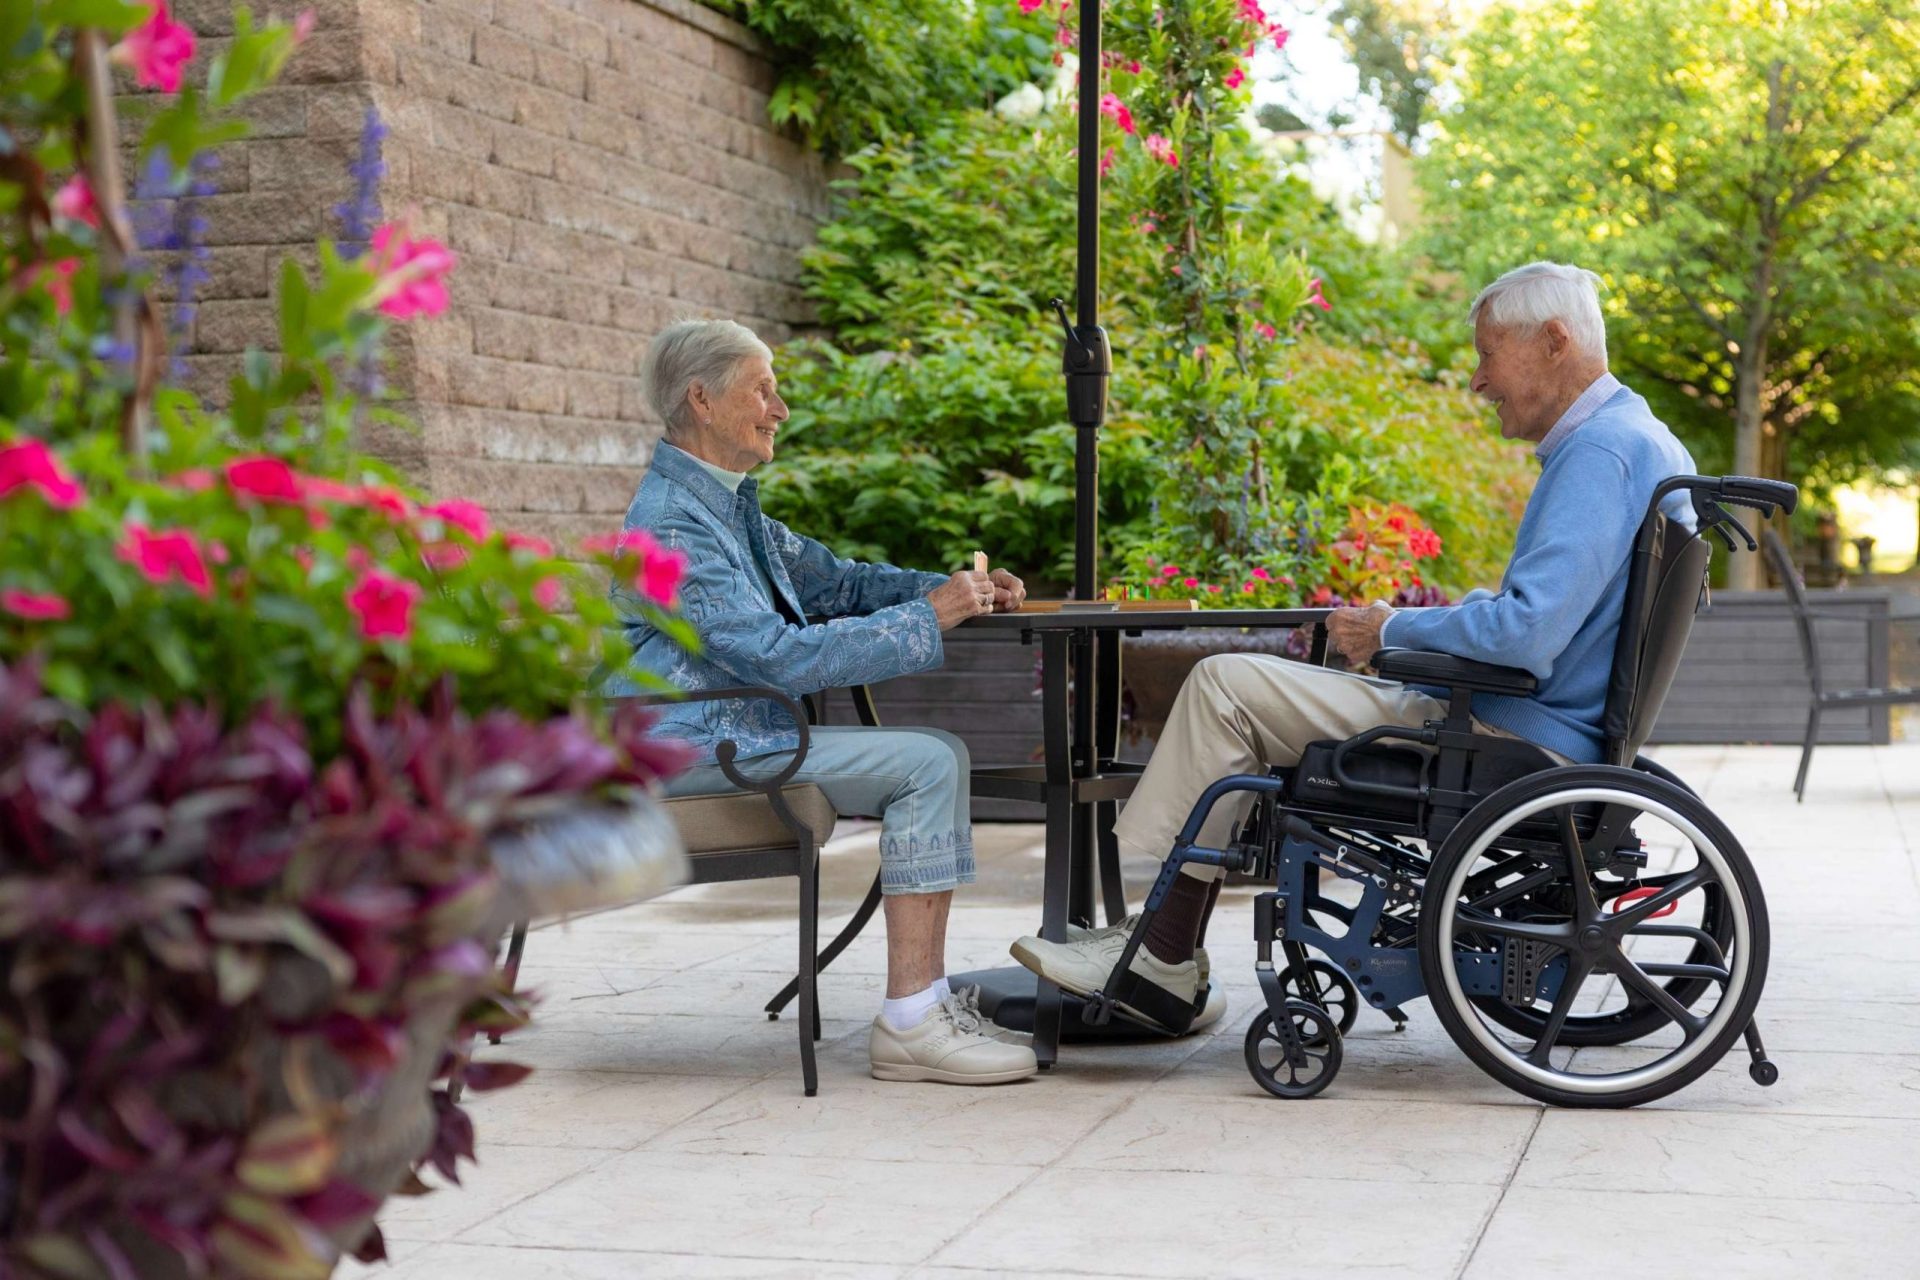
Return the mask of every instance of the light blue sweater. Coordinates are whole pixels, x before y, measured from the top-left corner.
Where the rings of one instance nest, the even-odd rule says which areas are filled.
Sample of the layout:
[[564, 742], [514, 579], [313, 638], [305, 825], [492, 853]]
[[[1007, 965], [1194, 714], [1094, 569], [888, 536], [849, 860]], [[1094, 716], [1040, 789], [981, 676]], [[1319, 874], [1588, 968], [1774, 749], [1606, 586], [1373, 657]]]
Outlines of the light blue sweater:
[[[1527, 669], [1540, 680], [1532, 697], [1473, 694], [1475, 717], [1586, 764], [1603, 759], [1602, 717], [1626, 590], [1630, 547], [1659, 481], [1695, 471], [1691, 456], [1637, 394], [1622, 385], [1583, 422], [1552, 432], [1537, 451], [1544, 467], [1522, 519], [1500, 590], [1450, 606], [1399, 610], [1382, 629], [1382, 646], [1441, 651], [1474, 660]], [[1692, 529], [1694, 517], [1684, 494], [1672, 494], [1662, 503], [1665, 514]]]

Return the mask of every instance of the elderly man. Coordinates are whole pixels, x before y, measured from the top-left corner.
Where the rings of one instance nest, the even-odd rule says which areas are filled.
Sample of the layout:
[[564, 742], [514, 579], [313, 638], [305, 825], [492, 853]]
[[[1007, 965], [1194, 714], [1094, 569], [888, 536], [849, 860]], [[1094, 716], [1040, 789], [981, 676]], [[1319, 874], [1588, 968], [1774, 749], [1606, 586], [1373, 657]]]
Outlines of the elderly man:
[[[727, 320], [672, 324], [651, 343], [644, 368], [649, 397], [667, 432], [626, 516], [625, 527], [644, 530], [687, 557], [682, 609], [702, 641], [692, 654], [651, 624], [634, 594], [615, 587], [635, 665], [689, 691], [750, 684], [800, 694], [929, 670], [943, 662], [942, 632], [976, 614], [1017, 609], [1026, 595], [1021, 580], [1006, 571], [933, 574], [846, 560], [761, 513], [751, 469], [772, 460], [779, 426], [789, 415], [773, 374], [770, 351], [750, 330]], [[870, 1032], [871, 1074], [885, 1080], [989, 1085], [1033, 1075], [1038, 1066], [1031, 1048], [985, 1035], [972, 997], [949, 989], [944, 970], [945, 928], [954, 887], [974, 880], [967, 749], [954, 735], [931, 729], [820, 727], [793, 782], [817, 785], [840, 813], [878, 816], [888, 955], [886, 998]], [[685, 704], [665, 713], [659, 731], [684, 738], [711, 757], [720, 741], [738, 743], [740, 773], [760, 779], [787, 766], [799, 739], [791, 717], [768, 699]], [[718, 765], [706, 764], [672, 781], [672, 795], [731, 790]], [[631, 691], [632, 681], [616, 681], [610, 692]]]
[[[1395, 610], [1383, 602], [1332, 611], [1329, 641], [1356, 667], [1386, 646], [1439, 651], [1530, 671], [1540, 683], [1531, 697], [1472, 695], [1476, 732], [1529, 739], [1564, 761], [1588, 763], [1601, 759], [1603, 706], [1624, 602], [1630, 543], [1660, 480], [1695, 469], [1689, 454], [1639, 397], [1609, 374], [1595, 275], [1574, 267], [1540, 261], [1509, 272], [1480, 292], [1469, 312], [1479, 359], [1471, 388], [1494, 405], [1504, 437], [1532, 442], [1541, 468], [1498, 593], [1476, 590], [1455, 606]], [[1414, 687], [1262, 656], [1225, 654], [1202, 661], [1183, 687], [1144, 775], [1115, 827], [1121, 843], [1163, 858], [1204, 787], [1223, 776], [1294, 764], [1311, 741], [1346, 738], [1383, 723], [1413, 727], [1445, 717], [1443, 702]], [[1152, 922], [1123, 985], [1123, 1004], [1150, 1019], [1176, 1023], [1194, 1005], [1205, 957], [1196, 950], [1218, 890], [1220, 870], [1188, 864]], [[1012, 945], [1017, 960], [1064, 988], [1082, 994], [1102, 988], [1132, 929], [1129, 922], [1058, 944], [1028, 936]], [[1200, 843], [1219, 846], [1236, 815], [1222, 804], [1201, 830]], [[1692, 528], [1691, 510], [1674, 494], [1666, 513]]]

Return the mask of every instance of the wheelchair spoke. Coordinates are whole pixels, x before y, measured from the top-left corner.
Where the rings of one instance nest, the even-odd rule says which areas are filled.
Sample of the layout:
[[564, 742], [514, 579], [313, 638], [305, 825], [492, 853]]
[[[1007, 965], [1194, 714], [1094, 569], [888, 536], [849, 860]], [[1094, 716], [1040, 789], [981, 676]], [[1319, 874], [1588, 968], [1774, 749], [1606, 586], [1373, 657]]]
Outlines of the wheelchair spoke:
[[1628, 989], [1656, 1008], [1681, 1028], [1684, 1040], [1689, 1043], [1705, 1028], [1707, 1019], [1694, 1014], [1679, 1002], [1620, 949], [1616, 944], [1607, 962], [1608, 967]]
[[1561, 837], [1567, 860], [1567, 879], [1573, 890], [1574, 920], [1576, 924], [1583, 925], [1594, 919], [1599, 913], [1592, 876], [1587, 864], [1584, 848], [1577, 831], [1572, 806], [1566, 806], [1559, 809]]
[[1550, 944], [1566, 949], [1570, 946], [1575, 930], [1569, 925], [1556, 925], [1506, 920], [1463, 905], [1456, 910], [1457, 932], [1479, 932]]
[[1583, 959], [1569, 955], [1567, 972], [1543, 1030], [1532, 1048], [1526, 1056], [1528, 1061], [1542, 1067], [1551, 1068], [1550, 1053], [1557, 1040], [1587, 977], [1591, 974], [1593, 966]]
[[[1552, 868], [1542, 868], [1518, 880], [1473, 899], [1465, 905], [1483, 911], [1489, 911], [1554, 882], [1558, 873]], [[1473, 885], [1469, 881], [1469, 892], [1475, 892]]]
[[1672, 881], [1653, 895], [1636, 901], [1625, 910], [1606, 916], [1606, 924], [1623, 933], [1628, 931], [1668, 904], [1674, 902], [1713, 878], [1709, 868], [1702, 865]]

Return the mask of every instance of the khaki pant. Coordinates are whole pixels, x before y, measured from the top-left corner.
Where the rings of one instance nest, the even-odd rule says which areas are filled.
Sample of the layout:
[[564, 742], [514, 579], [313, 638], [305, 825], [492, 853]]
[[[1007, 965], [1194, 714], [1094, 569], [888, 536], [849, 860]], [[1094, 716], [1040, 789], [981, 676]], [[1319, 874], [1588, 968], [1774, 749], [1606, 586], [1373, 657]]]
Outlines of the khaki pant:
[[[1230, 654], [1204, 658], [1184, 682], [1142, 778], [1115, 825], [1115, 835], [1128, 849], [1158, 859], [1164, 859], [1202, 791], [1221, 777], [1296, 764], [1307, 745], [1315, 741], [1344, 739], [1374, 727], [1388, 724], [1415, 728], [1446, 715], [1444, 702], [1393, 681], [1360, 676], [1266, 655]], [[1217, 803], [1201, 829], [1198, 844], [1220, 848], [1250, 801], [1244, 793]], [[1184, 873], [1208, 881], [1224, 874], [1221, 868], [1187, 864]], [[1476, 732], [1511, 737], [1506, 731], [1475, 721]]]

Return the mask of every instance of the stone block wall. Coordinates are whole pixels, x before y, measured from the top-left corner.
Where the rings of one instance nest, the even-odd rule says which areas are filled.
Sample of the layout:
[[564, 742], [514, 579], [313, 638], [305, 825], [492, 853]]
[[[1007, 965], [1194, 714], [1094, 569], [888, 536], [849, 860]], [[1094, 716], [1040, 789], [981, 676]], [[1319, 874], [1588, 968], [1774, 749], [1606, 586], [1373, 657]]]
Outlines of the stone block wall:
[[[417, 230], [444, 240], [460, 257], [447, 314], [394, 327], [388, 381], [420, 432], [377, 431], [365, 446], [402, 466], [437, 496], [464, 496], [486, 504], [501, 523], [565, 543], [618, 523], [661, 429], [644, 403], [638, 374], [649, 335], [679, 315], [728, 315], [777, 344], [810, 319], [798, 285], [799, 256], [826, 211], [826, 185], [819, 159], [766, 123], [774, 73], [765, 51], [746, 29], [689, 0], [317, 0], [318, 28], [251, 112], [254, 136], [223, 151], [205, 206], [212, 278], [201, 288], [187, 362], [190, 382], [216, 403], [247, 345], [272, 346], [274, 280], [283, 256], [311, 263], [313, 240], [340, 231], [334, 208], [352, 194], [351, 164], [369, 106], [387, 126], [380, 197], [384, 217], [415, 209]], [[230, 26], [231, 0], [176, 0], [173, 11], [204, 37], [202, 70]]]

